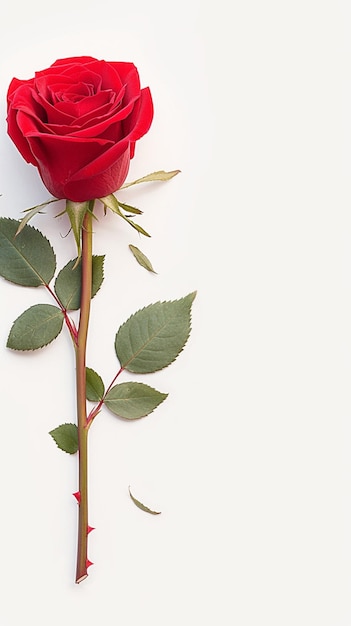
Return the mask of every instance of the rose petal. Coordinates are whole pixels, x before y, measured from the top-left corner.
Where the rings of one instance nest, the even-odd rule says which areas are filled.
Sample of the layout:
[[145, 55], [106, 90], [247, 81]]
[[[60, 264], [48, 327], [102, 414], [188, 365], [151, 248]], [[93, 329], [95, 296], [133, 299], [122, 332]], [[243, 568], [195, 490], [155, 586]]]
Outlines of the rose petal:
[[[119, 144], [111, 148], [95, 161], [91, 163], [75, 175], [65, 186], [65, 196], [77, 202], [106, 196], [118, 190], [123, 184], [127, 176], [130, 164], [129, 147], [128, 142], [121, 142]], [[122, 143], [126, 146], [124, 152], [117, 158], [118, 151], [122, 148]], [[84, 199], [81, 198], [84, 189]]]
[[131, 115], [127, 119], [124, 126], [126, 136], [131, 141], [136, 141], [142, 137], [150, 128], [153, 116], [153, 103], [150, 90], [148, 87], [141, 90], [140, 98], [136, 104]]
[[107, 102], [111, 108], [114, 104], [115, 96], [114, 92], [107, 93], [106, 91], [92, 96], [88, 96], [84, 98], [80, 98], [74, 101], [73, 97], [70, 101], [66, 99], [56, 103], [55, 110], [58, 111], [63, 112], [68, 115], [74, 120], [80, 120], [82, 117], [93, 114], [97, 107], [101, 106]]
[[42, 73], [47, 72], [52, 68], [58, 66], [66, 65], [70, 65], [74, 63], [78, 63], [82, 65], [84, 65], [96, 60], [98, 60], [93, 57], [89, 56], [81, 56], [77, 57], [69, 57], [61, 59], [56, 60], [47, 70], [42, 70], [44, 71], [38, 73]]
[[[71, 137], [61, 137], [53, 135], [46, 135], [42, 133], [27, 135], [28, 144], [37, 162], [39, 171], [45, 185], [50, 192], [57, 198], [64, 198], [75, 201], [75, 199], [65, 195], [65, 186], [72, 176], [84, 166], [95, 161], [113, 145], [112, 142], [101, 139], [83, 139]], [[82, 201], [90, 198], [86, 197]]]

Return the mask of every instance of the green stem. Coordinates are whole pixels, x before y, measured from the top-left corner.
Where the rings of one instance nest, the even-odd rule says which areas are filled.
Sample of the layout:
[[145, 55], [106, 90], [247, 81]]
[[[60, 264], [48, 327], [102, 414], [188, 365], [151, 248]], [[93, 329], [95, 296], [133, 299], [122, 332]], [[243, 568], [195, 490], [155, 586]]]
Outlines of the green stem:
[[88, 438], [86, 396], [86, 351], [90, 309], [92, 278], [92, 215], [89, 209], [84, 218], [82, 232], [82, 248], [81, 267], [82, 271], [81, 288], [80, 316], [76, 349], [76, 380], [77, 402], [78, 438], [79, 446], [78, 452], [79, 460], [79, 483], [78, 500], [79, 508], [76, 582], [80, 583], [88, 576], [87, 569], [89, 563], [87, 555], [88, 533]]

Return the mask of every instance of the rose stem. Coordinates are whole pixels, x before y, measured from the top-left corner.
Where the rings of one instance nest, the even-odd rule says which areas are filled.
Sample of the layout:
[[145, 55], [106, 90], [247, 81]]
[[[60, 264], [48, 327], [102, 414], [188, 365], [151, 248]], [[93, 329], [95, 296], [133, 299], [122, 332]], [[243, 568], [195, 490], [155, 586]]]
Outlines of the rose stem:
[[79, 446], [78, 450], [79, 464], [78, 470], [79, 474], [79, 492], [78, 505], [79, 509], [76, 584], [88, 577], [87, 570], [89, 563], [87, 555], [88, 531], [88, 433], [86, 399], [86, 350], [90, 309], [92, 278], [92, 215], [89, 209], [85, 215], [82, 228], [81, 289], [80, 315], [78, 331], [77, 345], [75, 349], [76, 359], [76, 382], [77, 404], [78, 440]]

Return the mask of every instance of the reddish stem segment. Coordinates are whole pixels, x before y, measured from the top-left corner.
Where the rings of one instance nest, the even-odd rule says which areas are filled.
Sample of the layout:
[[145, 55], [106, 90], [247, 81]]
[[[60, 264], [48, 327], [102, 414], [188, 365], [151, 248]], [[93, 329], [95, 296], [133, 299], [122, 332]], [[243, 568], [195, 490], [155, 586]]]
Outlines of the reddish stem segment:
[[44, 285], [56, 302], [60, 308], [64, 316], [65, 322], [69, 331], [74, 344], [77, 345], [77, 331], [75, 327], [74, 323], [70, 318], [66, 310], [54, 292], [50, 287], [48, 284]]
[[106, 390], [103, 396], [99, 402], [91, 411], [87, 417], [87, 422], [89, 428], [92, 422], [99, 413], [107, 395], [116, 380], [121, 373], [123, 372], [123, 368], [120, 368], [116, 375], [115, 376]]
[[80, 583], [88, 576], [87, 569], [91, 563], [87, 558], [88, 530], [88, 438], [86, 396], [86, 351], [90, 310], [92, 279], [92, 216], [89, 210], [85, 214], [82, 230], [81, 287], [80, 319], [78, 329], [77, 344], [75, 348], [76, 360], [77, 419], [78, 423], [78, 439], [79, 447], [78, 451], [79, 461], [79, 506], [77, 560], [76, 583]]

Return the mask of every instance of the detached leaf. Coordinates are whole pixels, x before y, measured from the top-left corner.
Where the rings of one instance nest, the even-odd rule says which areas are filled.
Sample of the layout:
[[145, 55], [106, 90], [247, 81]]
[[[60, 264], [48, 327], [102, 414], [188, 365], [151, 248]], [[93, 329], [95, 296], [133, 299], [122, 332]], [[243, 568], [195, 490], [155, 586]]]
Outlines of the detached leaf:
[[168, 172], [162, 170], [160, 171], [156, 171], [132, 182], [127, 183], [122, 186], [121, 189], [124, 189], [136, 184], [152, 181], [168, 181], [179, 173], [180, 173], [180, 170], [176, 170]]
[[108, 409], [116, 415], [126, 419], [138, 419], [151, 413], [161, 402], [165, 400], [168, 394], [161, 393], [151, 387], [142, 383], [130, 382], [126, 382], [115, 386], [107, 393], [104, 402]]
[[7, 280], [19, 285], [31, 287], [36, 287], [42, 285], [49, 284], [54, 275], [56, 267], [56, 257], [50, 243], [42, 233], [33, 227], [26, 225], [22, 228], [21, 233], [17, 234], [20, 222], [16, 220], [8, 218], [0, 218], [0, 275]]
[[146, 512], [153, 515], [157, 515], [161, 514], [161, 511], [154, 511], [147, 507], [134, 497], [131, 491], [129, 486], [129, 493], [132, 500], [137, 507]]
[[110, 194], [107, 196], [99, 198], [99, 199], [103, 204], [106, 208], [108, 208], [117, 214], [122, 217], [122, 214], [120, 210], [119, 203], [115, 195], [113, 194]]
[[65, 452], [69, 454], [73, 454], [77, 452], [79, 447], [78, 440], [78, 429], [76, 424], [70, 423], [65, 423], [54, 429], [49, 432], [52, 437], [59, 448]]
[[94, 402], [101, 400], [104, 394], [105, 389], [104, 384], [101, 378], [94, 370], [90, 368], [86, 368], [86, 394], [87, 400]]
[[[58, 273], [54, 286], [55, 292], [61, 303], [66, 310], [78, 310], [80, 307], [81, 285], [81, 263], [77, 258], [68, 262], [64, 268]], [[92, 299], [100, 288], [104, 277], [103, 273], [104, 255], [99, 256], [93, 256], [92, 261]]]
[[131, 244], [128, 246], [139, 264], [146, 269], [151, 272], [156, 273], [152, 266], [152, 265], [148, 258], [136, 247]]
[[61, 331], [64, 318], [62, 311], [54, 305], [42, 304], [32, 306], [28, 309], [17, 318], [13, 324], [7, 342], [7, 347], [16, 350], [26, 351], [27, 350], [35, 350], [43, 347], [55, 339]]
[[127, 370], [134, 373], [149, 373], [161, 370], [173, 362], [182, 350], [189, 337], [191, 326], [191, 307], [197, 292], [194, 292], [179, 300], [152, 304], [134, 314], [121, 326], [116, 335], [115, 342], [115, 351], [122, 367]]

